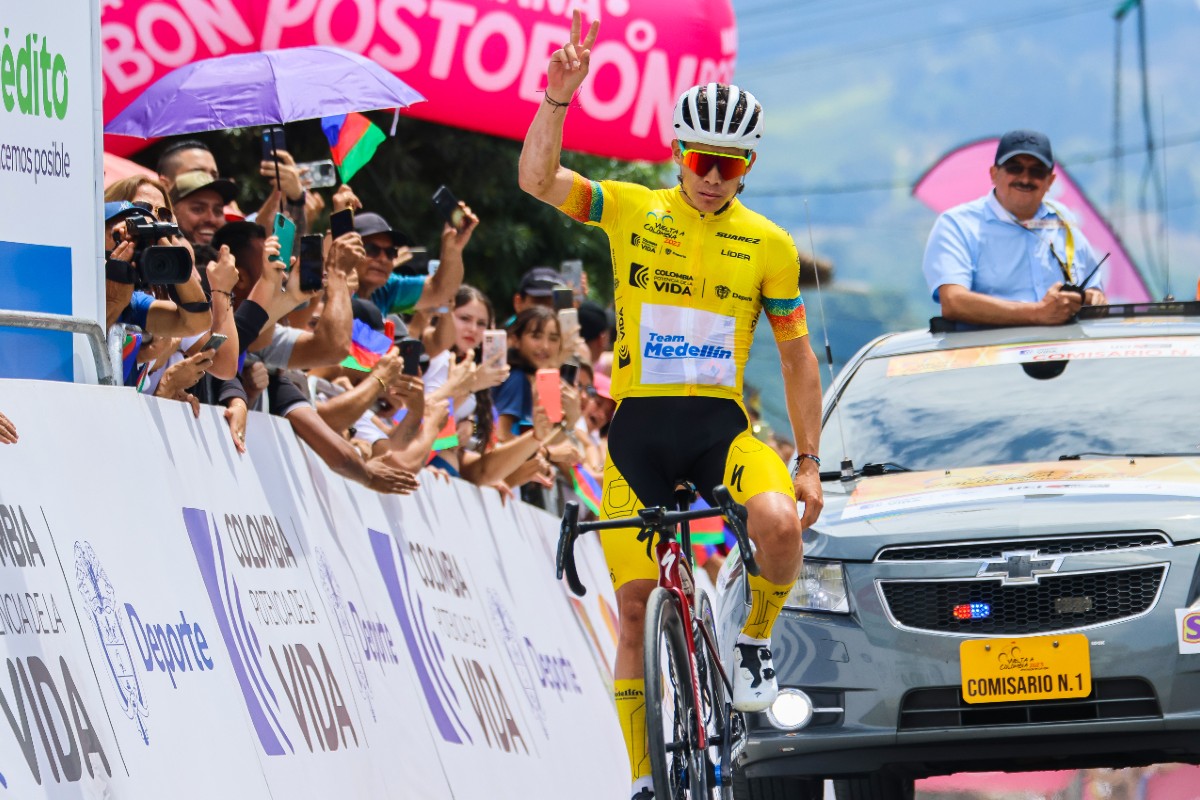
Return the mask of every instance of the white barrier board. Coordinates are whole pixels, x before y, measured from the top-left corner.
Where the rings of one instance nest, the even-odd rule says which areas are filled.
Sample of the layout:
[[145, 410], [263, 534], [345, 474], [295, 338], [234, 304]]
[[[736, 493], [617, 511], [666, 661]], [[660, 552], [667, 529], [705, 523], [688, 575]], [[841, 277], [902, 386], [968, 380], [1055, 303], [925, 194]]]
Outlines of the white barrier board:
[[615, 645], [614, 603], [597, 544], [585, 538], [577, 552], [589, 595], [577, 600], [552, 576], [557, 520], [530, 506], [500, 502], [495, 492], [424, 476], [421, 490], [407, 498], [384, 498], [335, 476], [297, 440], [285, 421], [252, 413], [245, 456], [237, 455], [217, 409], [204, 407], [198, 420], [186, 405], [147, 398], [125, 389], [0, 380], [0, 409], [17, 424], [21, 441], [0, 451], [0, 798], [118, 797], [237, 798], [613, 798], [628, 788], [626, 756], [612, 704], [609, 666]]

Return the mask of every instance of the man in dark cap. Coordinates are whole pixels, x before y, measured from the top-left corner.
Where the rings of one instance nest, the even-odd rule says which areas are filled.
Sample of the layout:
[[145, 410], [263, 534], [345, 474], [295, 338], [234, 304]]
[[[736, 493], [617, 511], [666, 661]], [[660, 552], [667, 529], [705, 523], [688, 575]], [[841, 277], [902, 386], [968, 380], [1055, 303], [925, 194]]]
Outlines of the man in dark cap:
[[515, 316], [528, 308], [537, 305], [553, 307], [553, 289], [567, 285], [563, 277], [558, 271], [546, 266], [536, 266], [524, 273], [512, 301]]
[[361, 235], [366, 257], [358, 267], [358, 296], [369, 298], [383, 314], [406, 313], [418, 309], [443, 309], [448, 307], [462, 282], [464, 267], [462, 254], [479, 220], [464, 203], [459, 202], [466, 219], [461, 229], [445, 224], [441, 237], [440, 267], [433, 275], [415, 276], [393, 274], [402, 250], [412, 246], [412, 240], [377, 213], [365, 212], [355, 215], [355, 230]]
[[214, 234], [226, 223], [224, 207], [238, 195], [236, 185], [228, 179], [215, 178], [206, 171], [196, 170], [178, 174], [170, 191], [171, 199], [177, 223], [184, 237], [194, 244], [211, 244]]
[[1053, 153], [1045, 133], [1018, 129], [1002, 136], [990, 174], [994, 189], [983, 197], [940, 214], [927, 242], [923, 268], [934, 302], [940, 302], [942, 317], [971, 325], [1053, 325], [1070, 321], [1082, 305], [1105, 305], [1102, 274], [1096, 268], [1099, 261], [1073, 217], [1061, 205], [1044, 199], [1055, 179]]

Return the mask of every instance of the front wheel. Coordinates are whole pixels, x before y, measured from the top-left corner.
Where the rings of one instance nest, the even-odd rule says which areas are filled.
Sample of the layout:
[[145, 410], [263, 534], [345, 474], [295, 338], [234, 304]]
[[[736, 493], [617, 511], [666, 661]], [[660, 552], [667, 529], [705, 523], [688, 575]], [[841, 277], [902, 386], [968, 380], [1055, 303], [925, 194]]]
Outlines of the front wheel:
[[656, 800], [700, 800], [707, 797], [708, 764], [705, 753], [699, 749], [695, 707], [696, 701], [684, 629], [675, 596], [660, 586], [654, 590], [647, 603], [644, 648], [646, 723], [650, 759]]

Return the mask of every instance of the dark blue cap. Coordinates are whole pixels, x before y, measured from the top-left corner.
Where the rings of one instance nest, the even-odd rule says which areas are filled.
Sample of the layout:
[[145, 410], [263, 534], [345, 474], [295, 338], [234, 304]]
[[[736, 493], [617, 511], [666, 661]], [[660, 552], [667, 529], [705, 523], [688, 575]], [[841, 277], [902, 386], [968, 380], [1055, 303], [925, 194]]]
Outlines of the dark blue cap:
[[150, 216], [150, 212], [143, 208], [135, 205], [128, 201], [115, 201], [104, 203], [104, 211], [106, 224], [115, 220], [130, 216], [138, 215], [143, 216]]
[[1047, 168], [1053, 168], [1054, 160], [1050, 143], [1048, 137], [1040, 132], [1029, 130], [1014, 130], [1004, 134], [999, 141], [995, 161], [995, 165], [1001, 165], [1014, 156], [1019, 155], [1028, 155], [1040, 160]]

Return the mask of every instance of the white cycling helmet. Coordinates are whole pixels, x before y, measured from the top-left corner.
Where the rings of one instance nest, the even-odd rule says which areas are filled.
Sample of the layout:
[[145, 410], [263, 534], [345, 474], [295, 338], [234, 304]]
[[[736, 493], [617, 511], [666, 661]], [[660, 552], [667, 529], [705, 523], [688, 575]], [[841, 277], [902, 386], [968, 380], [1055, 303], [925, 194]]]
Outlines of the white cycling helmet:
[[727, 146], [752, 151], [762, 137], [764, 128], [762, 108], [753, 95], [733, 85], [710, 83], [692, 87], [681, 96], [675, 105], [673, 119], [675, 134], [680, 141], [717, 146]]

